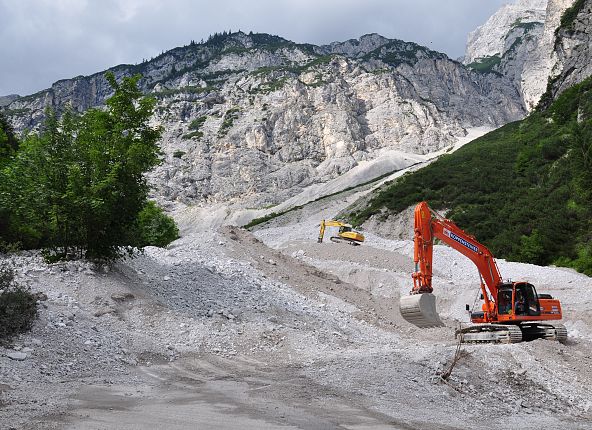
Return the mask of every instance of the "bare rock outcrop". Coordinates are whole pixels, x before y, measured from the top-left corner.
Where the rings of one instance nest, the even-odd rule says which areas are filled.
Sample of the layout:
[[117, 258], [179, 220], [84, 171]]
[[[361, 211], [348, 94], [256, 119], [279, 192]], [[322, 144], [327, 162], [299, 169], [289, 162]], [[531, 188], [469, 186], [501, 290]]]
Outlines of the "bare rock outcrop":
[[575, 0], [520, 0], [513, 4], [504, 6], [489, 19], [485, 24], [474, 31], [468, 37], [467, 48], [464, 61], [468, 66], [485, 73], [499, 73], [507, 77], [520, 92], [525, 108], [530, 111], [537, 106], [547, 87], [547, 80], [554, 75], [553, 70], [558, 60], [554, 49], [556, 31], [560, 24], [561, 18], [567, 8], [573, 4]]
[[555, 44], [555, 53], [557, 58], [550, 87], [551, 97], [555, 98], [569, 87], [581, 82], [592, 75], [592, 0], [576, 1], [571, 10], [570, 14], [562, 19], [562, 24], [558, 29]]
[[[240, 202], [247, 207], [259, 207], [282, 202], [310, 185], [331, 180], [358, 165], [361, 161], [373, 159], [387, 150], [424, 154], [450, 146], [474, 127], [496, 127], [525, 116], [520, 96], [505, 77], [474, 72], [444, 55], [419, 45], [370, 34], [357, 39], [320, 46], [297, 44], [276, 36], [239, 33], [214, 35], [207, 42], [176, 48], [142, 64], [118, 66], [109, 70], [118, 77], [142, 73], [140, 84], [143, 91], [158, 99], [153, 123], [162, 125], [165, 131], [161, 142], [165, 161], [150, 176], [157, 197], [163, 202], [199, 203]], [[35, 129], [43, 118], [46, 106], [61, 112], [68, 105], [78, 111], [101, 105], [112, 91], [102, 73], [56, 82], [51, 88], [14, 101], [4, 110], [17, 130]]]

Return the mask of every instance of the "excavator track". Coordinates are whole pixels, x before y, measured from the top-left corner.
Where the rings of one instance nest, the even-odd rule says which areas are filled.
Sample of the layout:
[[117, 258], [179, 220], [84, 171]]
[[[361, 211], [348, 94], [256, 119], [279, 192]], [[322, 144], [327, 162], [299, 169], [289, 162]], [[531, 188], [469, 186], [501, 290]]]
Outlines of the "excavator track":
[[523, 333], [524, 340], [534, 340], [540, 338], [550, 340], [555, 340], [561, 343], [566, 343], [567, 339], [567, 330], [564, 325], [560, 323], [538, 322], [531, 323], [527, 323], [520, 325]]
[[331, 238], [330, 236], [330, 240], [335, 243], [345, 243], [349, 244], [353, 246], [358, 246], [361, 244], [356, 241], [347, 239], [346, 239], [336, 236], [332, 236]]
[[529, 341], [539, 339], [555, 340], [561, 343], [566, 343], [567, 339], [567, 331], [564, 325], [559, 323], [527, 323], [519, 325], [479, 324], [458, 330], [454, 333], [457, 338], [461, 336], [461, 343], [518, 343], [522, 341]]
[[517, 326], [513, 325], [491, 324], [478, 324], [455, 331], [455, 337], [461, 337], [461, 343], [520, 343], [523, 339], [521, 329]]
[[556, 340], [564, 345], [567, 341], [568, 336], [566, 327], [562, 324], [552, 324], [555, 328], [555, 340]]

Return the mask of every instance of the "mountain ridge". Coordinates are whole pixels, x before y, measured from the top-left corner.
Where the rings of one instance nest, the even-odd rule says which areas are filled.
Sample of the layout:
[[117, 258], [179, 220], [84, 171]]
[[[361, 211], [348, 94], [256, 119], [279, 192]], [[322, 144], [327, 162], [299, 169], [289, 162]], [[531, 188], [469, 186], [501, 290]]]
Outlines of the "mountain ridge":
[[[386, 38], [374, 33], [356, 39], [320, 46], [294, 43], [278, 36], [239, 33], [213, 35], [208, 41], [175, 48], [139, 65], [120, 65], [110, 69], [117, 78], [139, 72], [144, 75], [139, 83], [144, 92], [157, 98], [156, 113], [152, 121], [166, 128], [161, 143], [165, 161], [151, 175], [155, 195], [163, 204], [238, 201], [249, 207], [259, 207], [284, 201], [310, 185], [328, 181], [348, 171], [362, 161], [375, 158], [387, 149], [422, 154], [451, 146], [473, 127], [496, 127], [525, 116], [519, 95], [504, 77], [473, 72], [454, 60], [415, 43]], [[78, 111], [98, 106], [112, 93], [101, 72], [89, 76], [59, 81], [49, 89], [15, 100], [4, 111], [17, 131], [35, 128], [43, 119], [47, 106], [59, 112], [69, 104]]]

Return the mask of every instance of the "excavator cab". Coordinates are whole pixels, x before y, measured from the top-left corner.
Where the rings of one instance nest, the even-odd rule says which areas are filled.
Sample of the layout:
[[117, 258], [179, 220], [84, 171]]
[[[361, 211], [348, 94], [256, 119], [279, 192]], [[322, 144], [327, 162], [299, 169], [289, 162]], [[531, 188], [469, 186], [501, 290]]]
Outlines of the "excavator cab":
[[531, 284], [522, 282], [520, 283], [508, 283], [500, 285], [498, 292], [497, 302], [498, 310], [498, 317], [500, 321], [507, 321], [520, 320], [524, 317], [541, 316], [539, 299], [535, 287]]
[[534, 286], [528, 283], [517, 283], [514, 285], [515, 295], [515, 299], [514, 303], [515, 309], [515, 314], [518, 316], [522, 315], [529, 316], [540, 316], [541, 313], [538, 295]]
[[497, 302], [498, 306], [498, 315], [511, 315], [513, 307], [512, 305], [513, 301], [513, 288], [512, 284], [508, 284], [499, 289], [498, 294]]

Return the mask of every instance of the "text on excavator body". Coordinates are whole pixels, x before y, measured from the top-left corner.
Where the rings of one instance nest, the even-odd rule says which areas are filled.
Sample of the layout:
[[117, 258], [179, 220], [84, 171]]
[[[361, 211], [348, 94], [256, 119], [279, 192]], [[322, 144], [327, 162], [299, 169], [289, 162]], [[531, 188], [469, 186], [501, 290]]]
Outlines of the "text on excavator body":
[[478, 247], [469, 242], [450, 231], [445, 228], [444, 227], [443, 232], [444, 234], [449, 237], [453, 240], [459, 243], [469, 249], [477, 253], [479, 252], [479, 251]]

